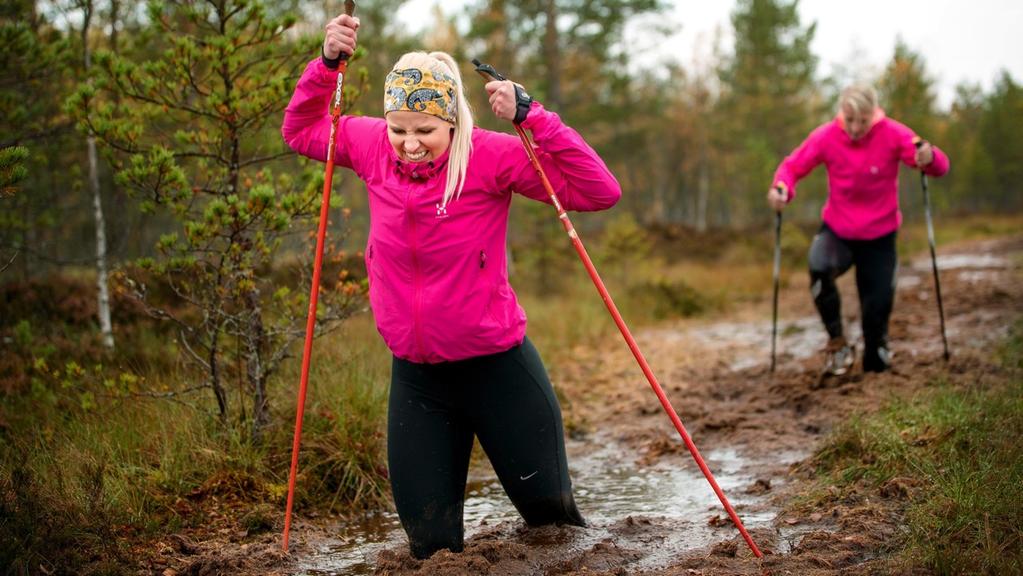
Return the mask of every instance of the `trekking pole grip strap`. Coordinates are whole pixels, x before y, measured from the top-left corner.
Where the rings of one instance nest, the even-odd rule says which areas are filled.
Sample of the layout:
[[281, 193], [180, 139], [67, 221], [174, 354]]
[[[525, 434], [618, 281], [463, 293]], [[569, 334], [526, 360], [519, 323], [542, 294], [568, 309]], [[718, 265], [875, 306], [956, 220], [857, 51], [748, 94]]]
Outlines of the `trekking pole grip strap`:
[[[514, 83], [516, 102], [516, 113], [512, 123], [521, 124], [526, 118], [532, 105], [533, 99], [525, 90], [522, 86]], [[482, 63], [477, 59], [473, 59], [472, 62], [475, 66], [475, 70], [487, 81], [504, 81], [508, 79], [505, 76], [498, 72], [491, 65]]]

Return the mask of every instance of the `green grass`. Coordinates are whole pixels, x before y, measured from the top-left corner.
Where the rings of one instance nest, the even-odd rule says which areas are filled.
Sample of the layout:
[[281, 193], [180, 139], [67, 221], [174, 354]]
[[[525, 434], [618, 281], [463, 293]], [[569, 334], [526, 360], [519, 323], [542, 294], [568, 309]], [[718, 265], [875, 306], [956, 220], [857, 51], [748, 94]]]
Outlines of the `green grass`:
[[[1019, 214], [962, 216], [944, 215], [934, 213], [933, 218], [936, 250], [940, 254], [943, 247], [960, 242], [965, 241], [1012, 235], [1018, 235], [1023, 226], [1023, 219]], [[929, 247], [926, 227], [922, 217], [905, 222], [899, 233], [899, 247], [900, 253], [907, 256], [927, 251]]]
[[[339, 513], [378, 509], [388, 506], [389, 490], [386, 473], [385, 425], [391, 356], [380, 340], [369, 315], [361, 315], [349, 320], [341, 330], [316, 341], [313, 352], [303, 427], [300, 473], [296, 497], [297, 504]], [[278, 422], [287, 423], [287, 433], [277, 435], [282, 439], [287, 438], [287, 451], [278, 453], [289, 458], [275, 466], [286, 476], [289, 467], [295, 414], [295, 399], [299, 381], [298, 366], [293, 366], [294, 370], [283, 375], [280, 388], [293, 391], [286, 405], [288, 409], [277, 417]], [[282, 484], [277, 488], [283, 492], [287, 487]]]
[[941, 380], [915, 398], [891, 401], [881, 412], [868, 416], [856, 416], [838, 428], [814, 459], [825, 484], [847, 489], [859, 482], [878, 488], [893, 478], [908, 479], [907, 485], [914, 486], [906, 514], [907, 536], [901, 544], [900, 561], [908, 565], [921, 566], [937, 574], [1018, 574], [1023, 572], [1023, 405], [1023, 323], [1019, 323], [1000, 352], [1002, 371], [999, 378], [953, 383]]
[[[132, 560], [125, 536], [142, 538], [208, 522], [204, 503], [211, 497], [221, 503], [240, 502], [244, 510], [277, 510], [257, 517], [250, 514], [240, 519], [241, 525], [266, 531], [269, 520], [281, 520], [283, 515], [291, 453], [297, 383], [297, 362], [272, 383], [276, 412], [265, 443], [256, 446], [250, 439], [248, 423], [238, 418], [223, 423], [216, 415], [216, 404], [207, 390], [181, 399], [186, 403], [110, 393], [91, 367], [79, 371], [56, 366], [52, 354], [49, 360], [30, 369], [32, 383], [0, 398], [0, 564], [35, 574], [38, 566], [64, 574], [120, 573], [118, 566], [131, 566]], [[350, 328], [317, 340], [306, 408], [296, 511], [320, 510], [347, 513], [386, 506], [387, 496], [383, 438], [389, 358], [367, 317], [353, 320]], [[144, 375], [148, 390], [172, 389], [185, 375], [163, 368]]]

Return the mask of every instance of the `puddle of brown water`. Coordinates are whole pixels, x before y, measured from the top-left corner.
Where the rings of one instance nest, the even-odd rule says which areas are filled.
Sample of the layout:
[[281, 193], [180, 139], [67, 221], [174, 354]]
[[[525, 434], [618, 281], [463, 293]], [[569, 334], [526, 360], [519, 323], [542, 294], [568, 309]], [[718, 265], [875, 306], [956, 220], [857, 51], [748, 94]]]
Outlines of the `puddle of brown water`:
[[[724, 526], [712, 526], [711, 519], [726, 513], [708, 483], [689, 456], [655, 466], [642, 468], [636, 466], [632, 454], [608, 438], [595, 438], [587, 444], [602, 446], [598, 451], [570, 458], [570, 466], [577, 502], [589, 524], [589, 528], [576, 530], [567, 541], [546, 543], [565, 553], [588, 548], [609, 539], [623, 546], [642, 546], [645, 554], [640, 561], [629, 566], [633, 569], [652, 569], [666, 565], [682, 553], [730, 538], [737, 533], [729, 522]], [[395, 515], [387, 514], [339, 527], [338, 541], [322, 543], [307, 557], [300, 560], [298, 574], [322, 576], [339, 574], [362, 575], [372, 573], [375, 558], [382, 549], [406, 547], [405, 537]], [[752, 473], [760, 467], [732, 449], [717, 449], [704, 455], [713, 474], [748, 530], [770, 527], [777, 511], [767, 505], [767, 495], [746, 494], [745, 489], [757, 479]], [[517, 525], [522, 522], [492, 472], [470, 479], [464, 513], [467, 540], [480, 531], [505, 523]], [[620, 533], [621, 522], [628, 517], [650, 519], [657, 534], [655, 547], [645, 540], [630, 542], [628, 535]], [[773, 455], [773, 463], [800, 460], [801, 454]], [[570, 453], [585, 448], [581, 443], [572, 441], [569, 446]], [[783, 478], [771, 478], [775, 487], [784, 482]]]

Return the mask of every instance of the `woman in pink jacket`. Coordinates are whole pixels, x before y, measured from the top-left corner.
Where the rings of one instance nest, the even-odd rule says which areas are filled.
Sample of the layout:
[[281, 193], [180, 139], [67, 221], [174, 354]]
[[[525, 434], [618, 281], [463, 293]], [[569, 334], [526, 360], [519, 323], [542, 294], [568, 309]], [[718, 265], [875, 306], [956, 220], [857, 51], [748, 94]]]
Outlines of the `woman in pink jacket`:
[[[350, 169], [366, 183], [371, 224], [366, 252], [370, 302], [379, 332], [393, 354], [388, 420], [389, 474], [396, 507], [413, 555], [422, 559], [441, 549], [463, 549], [463, 499], [473, 438], [478, 438], [510, 499], [529, 526], [556, 523], [585, 525], [573, 497], [566, 461], [560, 408], [539, 355], [525, 334], [526, 317], [508, 280], [505, 243], [512, 193], [543, 201], [550, 200], [516, 136], [475, 128], [456, 63], [446, 53], [412, 52], [401, 57], [384, 80], [384, 118], [343, 116], [338, 126], [336, 163]], [[613, 206], [621, 196], [620, 186], [602, 161], [575, 131], [509, 81], [493, 81], [485, 84], [493, 114], [530, 129], [547, 175], [567, 210], [601, 210]], [[308, 64], [285, 112], [282, 136], [297, 153], [325, 161], [330, 127], [328, 103], [334, 89], [340, 55], [354, 53], [359, 19], [343, 14], [327, 24], [321, 57]]]
[[911, 129], [886, 116], [877, 105], [876, 93], [871, 87], [851, 86], [841, 93], [837, 118], [815, 129], [778, 167], [767, 201], [774, 210], [781, 211], [795, 196], [797, 182], [819, 164], [827, 166], [829, 194], [822, 210], [822, 225], [809, 250], [811, 292], [830, 339], [826, 350], [825, 373], [835, 375], [845, 374], [854, 362], [854, 350], [844, 337], [840, 300], [834, 280], [855, 264], [864, 344], [862, 367], [865, 372], [881, 372], [890, 368], [891, 356], [888, 346], [888, 322], [894, 298], [897, 266], [896, 233], [902, 221], [898, 203], [897, 179], [900, 162], [938, 178], [949, 170], [949, 160], [943, 152], [918, 138]]

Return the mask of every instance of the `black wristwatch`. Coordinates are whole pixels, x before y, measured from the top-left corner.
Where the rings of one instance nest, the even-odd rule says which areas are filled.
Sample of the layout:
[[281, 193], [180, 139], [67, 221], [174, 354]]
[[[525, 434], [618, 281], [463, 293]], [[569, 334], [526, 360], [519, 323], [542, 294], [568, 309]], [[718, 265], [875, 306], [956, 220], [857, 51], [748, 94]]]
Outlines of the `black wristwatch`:
[[324, 53], [321, 45], [321, 59], [323, 63], [328, 69], [333, 70], [337, 70], [341, 62], [348, 59], [349, 55], [344, 52], [339, 52], [338, 57], [332, 59], [327, 57]]
[[521, 124], [527, 117], [533, 101], [532, 97], [520, 86], [515, 83], [516, 107], [516, 113], [513, 122], [516, 124]]

